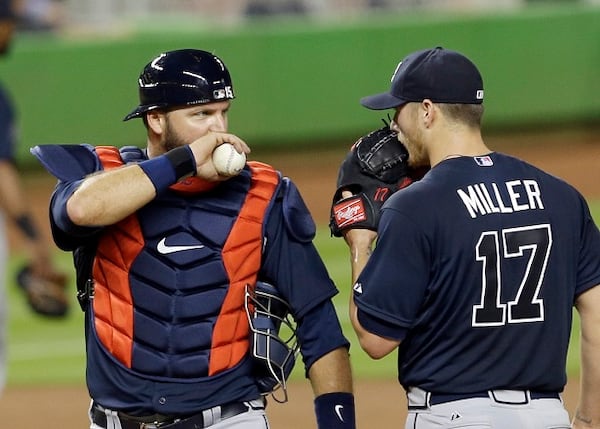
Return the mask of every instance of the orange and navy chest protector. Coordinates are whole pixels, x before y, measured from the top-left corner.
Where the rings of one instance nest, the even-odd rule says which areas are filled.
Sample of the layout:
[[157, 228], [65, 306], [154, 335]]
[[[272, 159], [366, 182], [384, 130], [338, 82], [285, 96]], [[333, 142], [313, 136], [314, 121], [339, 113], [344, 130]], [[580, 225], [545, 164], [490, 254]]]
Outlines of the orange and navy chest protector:
[[[160, 197], [134, 214], [107, 228], [98, 241], [92, 275], [94, 282], [93, 314], [96, 336], [106, 349], [125, 366], [152, 375], [171, 374], [176, 377], [212, 376], [235, 366], [248, 352], [249, 327], [244, 307], [244, 286], [255, 284], [261, 260], [263, 238], [262, 229], [264, 217], [280, 180], [279, 173], [265, 164], [251, 163], [252, 179], [223, 189], [209, 201], [205, 198], [187, 199], [188, 204], [178, 204], [185, 189]], [[96, 152], [105, 170], [123, 165], [120, 150], [112, 147], [97, 147]], [[142, 152], [132, 149], [124, 157], [131, 159]], [[138, 328], [134, 334], [134, 319], [143, 320], [135, 324]]]
[[[51, 223], [55, 241], [61, 249], [73, 251], [80, 292], [93, 283], [93, 296], [86, 308], [87, 380], [91, 396], [104, 406], [115, 409], [180, 414], [235, 400], [247, 400], [258, 397], [248, 352], [248, 321], [244, 309], [244, 286], [255, 282], [259, 276], [289, 288], [286, 294], [299, 318], [334, 295], [336, 291], [313, 247], [314, 225], [293, 184], [268, 165], [251, 162], [240, 175], [202, 192], [165, 191], [132, 215], [113, 225], [102, 228], [84, 228], [73, 225], [66, 217], [66, 201], [84, 177], [92, 172], [119, 167], [126, 163], [146, 160], [144, 152], [136, 148], [123, 148], [53, 145], [36, 147], [33, 152], [49, 171], [60, 179], [51, 201]], [[347, 342], [341, 335], [326, 339], [331, 343], [301, 353], [310, 361]], [[267, 232], [269, 218], [274, 218], [271, 234]], [[271, 241], [273, 250], [265, 253], [266, 243]], [[297, 268], [301, 260], [304, 272]]]

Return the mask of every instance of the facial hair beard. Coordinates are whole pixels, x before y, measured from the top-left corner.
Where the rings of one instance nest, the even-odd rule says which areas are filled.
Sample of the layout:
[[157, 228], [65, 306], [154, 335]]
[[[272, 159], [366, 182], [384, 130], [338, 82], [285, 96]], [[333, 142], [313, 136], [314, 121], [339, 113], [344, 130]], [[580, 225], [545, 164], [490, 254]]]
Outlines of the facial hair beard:
[[429, 162], [428, 158], [423, 142], [423, 132], [419, 127], [415, 127], [410, 137], [405, 135], [404, 136], [405, 140], [405, 144], [410, 154], [408, 161], [408, 165], [414, 168], [429, 166]]
[[170, 122], [167, 117], [166, 125], [163, 142], [163, 146], [165, 153], [171, 150], [188, 144], [185, 140], [180, 137], [175, 129], [171, 127]]

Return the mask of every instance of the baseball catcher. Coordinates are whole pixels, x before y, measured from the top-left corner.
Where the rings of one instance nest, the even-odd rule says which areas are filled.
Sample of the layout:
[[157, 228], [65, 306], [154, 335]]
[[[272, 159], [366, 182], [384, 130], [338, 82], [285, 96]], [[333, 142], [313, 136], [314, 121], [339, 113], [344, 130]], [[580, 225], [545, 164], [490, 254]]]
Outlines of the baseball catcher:
[[[337, 189], [334, 195], [330, 219], [330, 229], [333, 236], [341, 237], [344, 230], [359, 228], [363, 228], [376, 231], [379, 219], [379, 211], [385, 202], [394, 192], [411, 184], [413, 180], [407, 164], [408, 153], [405, 147], [398, 141], [396, 132], [392, 130], [387, 125], [363, 136], [354, 143], [340, 167], [337, 182]], [[350, 191], [353, 195], [345, 198], [341, 197], [343, 191]]]
[[[159, 53], [144, 66], [138, 80], [139, 103], [124, 119], [140, 118], [147, 146], [40, 145], [31, 151], [59, 181], [50, 200], [50, 219], [54, 241], [60, 249], [73, 252], [80, 302], [86, 313], [86, 386], [92, 401], [89, 412], [92, 427], [100, 429], [159, 428], [163, 429], [222, 428], [264, 429], [269, 426], [265, 396], [276, 389], [284, 393], [285, 381], [294, 364], [296, 350], [301, 354], [305, 375], [310, 381], [314, 398], [314, 413], [319, 429], [355, 429], [356, 421], [349, 348], [331, 299], [338, 291], [314, 245], [316, 225], [294, 182], [273, 166], [257, 161], [247, 161], [237, 176], [219, 174], [213, 155], [216, 147], [230, 142], [239, 154], [251, 151], [243, 138], [229, 132], [228, 113], [235, 97], [231, 76], [222, 59], [209, 52], [197, 49], [181, 49]], [[286, 320], [288, 312], [297, 323], [294, 335]]]

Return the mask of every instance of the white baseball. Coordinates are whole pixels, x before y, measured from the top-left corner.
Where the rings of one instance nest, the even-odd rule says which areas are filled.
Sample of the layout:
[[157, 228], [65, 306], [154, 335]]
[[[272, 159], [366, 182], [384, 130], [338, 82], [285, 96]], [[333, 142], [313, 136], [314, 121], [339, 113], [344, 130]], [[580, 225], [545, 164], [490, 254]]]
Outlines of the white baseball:
[[224, 143], [215, 148], [212, 155], [212, 161], [218, 173], [223, 176], [234, 176], [240, 173], [244, 167], [246, 162], [246, 157], [245, 153], [239, 153], [232, 144]]

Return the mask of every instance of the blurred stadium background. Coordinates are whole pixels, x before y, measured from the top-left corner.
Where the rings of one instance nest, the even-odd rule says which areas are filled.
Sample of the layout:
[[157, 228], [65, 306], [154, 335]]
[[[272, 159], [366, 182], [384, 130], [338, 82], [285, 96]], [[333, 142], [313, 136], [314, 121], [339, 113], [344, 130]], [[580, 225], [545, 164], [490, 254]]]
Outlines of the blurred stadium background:
[[[24, 166], [34, 162], [27, 149], [43, 143], [144, 144], [139, 122], [121, 123], [122, 118], [137, 102], [136, 78], [145, 63], [163, 50], [190, 47], [208, 49], [223, 58], [232, 73], [237, 98], [231, 114], [231, 130], [245, 137], [254, 148], [331, 145], [352, 140], [378, 125], [384, 112], [367, 111], [358, 104], [359, 97], [384, 90], [398, 61], [410, 51], [438, 45], [461, 51], [478, 63], [484, 77], [487, 101], [484, 128], [488, 131], [504, 131], [508, 129], [595, 124], [600, 112], [600, 84], [597, 77], [600, 66], [600, 0], [453, 0], [302, 0], [244, 0], [164, 1], [142, 0], [44, 0], [18, 0], [32, 5], [23, 8], [22, 29], [8, 58], [0, 62], [0, 77], [13, 95], [18, 108], [21, 133], [20, 154]], [[45, 14], [33, 14], [35, 3]]]
[[[163, 50], [190, 47], [211, 50], [224, 59], [232, 72], [237, 98], [229, 120], [232, 131], [246, 138], [258, 159], [293, 167], [295, 151], [326, 148], [341, 157], [350, 142], [381, 123], [382, 114], [365, 110], [357, 102], [362, 95], [383, 91], [397, 62], [409, 51], [439, 45], [464, 52], [481, 67], [486, 87], [486, 112], [484, 130], [491, 135], [510, 135], [517, 132], [531, 135], [510, 148], [516, 152], [529, 145], [544, 151], [533, 136], [538, 129], [553, 135], [557, 146], [581, 137], [588, 148], [600, 146], [600, 0], [20, 0], [20, 25], [10, 57], [0, 62], [0, 80], [12, 94], [18, 109], [20, 134], [19, 161], [32, 199], [46, 204], [52, 185], [29, 154], [29, 147], [44, 143], [145, 144], [141, 123], [121, 123], [121, 119], [137, 102], [136, 79], [145, 62]], [[17, 240], [11, 239], [13, 254], [6, 284], [10, 291], [9, 386], [0, 402], [0, 416], [8, 411], [7, 400], [14, 406], [35, 393], [24, 389], [39, 386], [51, 386], [36, 397], [40, 407], [50, 414], [55, 408], [52, 390], [56, 385], [84, 386], [83, 318], [73, 296], [73, 309], [66, 321], [49, 321], [32, 315], [15, 289], [12, 271], [24, 258]], [[330, 239], [323, 209], [315, 213], [320, 223], [317, 244], [333, 277], [343, 292], [335, 299], [346, 332], [353, 338], [347, 319], [347, 252], [341, 241]], [[353, 362], [358, 378], [395, 380], [395, 356], [373, 364], [354, 345]], [[312, 153], [319, 166], [329, 167], [327, 180], [310, 184], [326, 205], [334, 186], [336, 162]], [[577, 333], [575, 329], [568, 371], [577, 378]], [[600, 191], [589, 192], [595, 217], [600, 223]], [[588, 181], [600, 185], [600, 169], [587, 169]], [[69, 271], [71, 264], [69, 255], [57, 252], [57, 259]], [[64, 412], [77, 414], [81, 423], [84, 410], [60, 405]], [[596, 166], [600, 165], [599, 150], [588, 151]], [[46, 206], [37, 208], [38, 217], [47, 223]], [[39, 427], [35, 422], [15, 426], [24, 429]], [[310, 162], [310, 158], [297, 156], [295, 164]], [[58, 422], [48, 427], [78, 428]], [[308, 427], [299, 422], [280, 427]], [[299, 417], [312, 410], [310, 402]], [[297, 368], [294, 378], [303, 378]], [[566, 148], [565, 157], [575, 155]]]
[[565, 5], [586, 4], [600, 4], [600, 0], [167, 0], [25, 0], [19, 0], [23, 16], [33, 29], [58, 29], [72, 31], [106, 30], [110, 31], [149, 19], [163, 19], [167, 16], [176, 19], [192, 15], [197, 19], [213, 22], [217, 21], [219, 25], [234, 26], [256, 17], [272, 17], [288, 15], [302, 15], [319, 20], [336, 20], [363, 15], [367, 12], [385, 11], [394, 12], [443, 10], [449, 12], [461, 12], [468, 13], [484, 11], [491, 12], [506, 10], [519, 10], [533, 4], [561, 4]]

